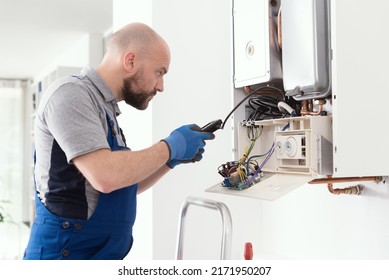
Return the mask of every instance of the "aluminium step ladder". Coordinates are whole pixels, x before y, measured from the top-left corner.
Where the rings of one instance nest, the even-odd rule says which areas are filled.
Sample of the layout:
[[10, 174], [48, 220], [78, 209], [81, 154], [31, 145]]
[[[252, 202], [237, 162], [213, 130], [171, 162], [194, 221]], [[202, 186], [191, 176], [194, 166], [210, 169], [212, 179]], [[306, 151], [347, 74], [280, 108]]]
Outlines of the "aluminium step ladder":
[[224, 203], [208, 199], [190, 196], [186, 199], [181, 208], [181, 211], [179, 219], [178, 235], [176, 255], [177, 260], [183, 260], [183, 254], [184, 232], [185, 222], [187, 211], [190, 205], [193, 205], [207, 208], [208, 209], [216, 210], [220, 212], [222, 220], [222, 227], [223, 227], [221, 239], [221, 244], [220, 259], [225, 260], [230, 258], [230, 253], [232, 237], [232, 221], [230, 212], [228, 208]]

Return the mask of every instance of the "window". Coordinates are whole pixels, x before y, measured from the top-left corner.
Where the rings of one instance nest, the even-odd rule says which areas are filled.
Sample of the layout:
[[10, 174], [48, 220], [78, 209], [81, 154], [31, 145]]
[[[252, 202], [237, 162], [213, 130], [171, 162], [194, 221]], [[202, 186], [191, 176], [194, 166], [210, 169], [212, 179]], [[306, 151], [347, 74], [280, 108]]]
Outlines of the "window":
[[25, 243], [25, 239], [28, 234], [28, 227], [22, 223], [24, 206], [23, 201], [25, 194], [28, 190], [24, 185], [24, 142], [25, 124], [24, 101], [24, 82], [7, 80], [0, 80], [0, 126], [1, 130], [0, 145], [0, 210], [5, 219], [0, 225], [0, 236], [6, 236], [7, 238], [0, 238], [0, 259], [16, 259], [21, 257], [21, 251], [24, 250]]

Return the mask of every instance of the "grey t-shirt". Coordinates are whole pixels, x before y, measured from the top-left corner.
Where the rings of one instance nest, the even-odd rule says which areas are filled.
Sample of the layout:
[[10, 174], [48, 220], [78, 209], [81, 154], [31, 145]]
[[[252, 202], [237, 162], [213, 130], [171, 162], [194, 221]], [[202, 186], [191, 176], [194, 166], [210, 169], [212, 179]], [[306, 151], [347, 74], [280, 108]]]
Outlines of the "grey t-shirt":
[[[110, 149], [107, 139], [108, 132], [107, 113], [114, 122], [115, 135], [121, 135], [115, 118], [121, 113], [112, 93], [95, 70], [86, 65], [79, 76], [73, 76], [60, 79], [54, 82], [44, 93], [38, 108], [34, 126], [36, 159], [35, 170], [35, 182], [39, 197], [49, 211], [59, 216], [70, 218], [87, 219], [92, 215], [97, 203], [99, 194], [76, 168], [72, 163], [73, 158], [100, 149]], [[124, 146], [122, 137], [117, 137], [118, 143]]]

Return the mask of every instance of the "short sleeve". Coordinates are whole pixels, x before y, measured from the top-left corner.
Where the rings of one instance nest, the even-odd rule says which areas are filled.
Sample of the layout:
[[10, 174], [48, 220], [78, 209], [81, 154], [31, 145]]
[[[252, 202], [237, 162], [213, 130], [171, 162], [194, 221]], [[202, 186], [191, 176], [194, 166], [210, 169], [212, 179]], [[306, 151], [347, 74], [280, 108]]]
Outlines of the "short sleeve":
[[91, 152], [104, 148], [109, 148], [106, 133], [104, 127], [105, 113], [94, 101], [88, 89], [77, 83], [68, 82], [62, 85], [53, 93], [43, 109], [42, 120], [46, 125], [48, 130], [52, 135], [65, 154], [69, 163], [76, 157]]

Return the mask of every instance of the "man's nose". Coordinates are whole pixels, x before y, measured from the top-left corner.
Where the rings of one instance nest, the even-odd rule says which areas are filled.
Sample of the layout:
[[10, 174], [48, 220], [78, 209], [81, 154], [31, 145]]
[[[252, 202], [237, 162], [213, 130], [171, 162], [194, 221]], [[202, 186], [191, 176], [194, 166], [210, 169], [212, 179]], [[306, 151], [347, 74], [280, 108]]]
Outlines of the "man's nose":
[[157, 82], [155, 88], [158, 92], [163, 92], [164, 88], [164, 84], [163, 77], [160, 77]]

